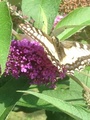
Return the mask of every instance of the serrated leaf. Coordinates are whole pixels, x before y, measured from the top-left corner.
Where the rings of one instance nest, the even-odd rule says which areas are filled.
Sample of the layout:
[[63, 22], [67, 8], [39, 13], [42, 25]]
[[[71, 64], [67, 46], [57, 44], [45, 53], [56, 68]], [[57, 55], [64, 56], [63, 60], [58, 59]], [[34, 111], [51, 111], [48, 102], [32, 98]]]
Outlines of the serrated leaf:
[[40, 0], [22, 0], [22, 9], [23, 13], [29, 17], [29, 20], [31, 16], [35, 21], [35, 27], [36, 27], [42, 30], [46, 33], [50, 33], [51, 29], [52, 29], [53, 23], [58, 11], [60, 3], [61, 0], [51, 0], [53, 1], [49, 0], [42, 0], [44, 1]]
[[10, 16], [8, 8], [5, 2], [0, 2], [0, 59], [1, 71], [3, 75], [3, 71], [4, 72], [7, 59], [7, 58], [9, 51], [10, 43], [11, 39], [11, 35], [12, 25]]

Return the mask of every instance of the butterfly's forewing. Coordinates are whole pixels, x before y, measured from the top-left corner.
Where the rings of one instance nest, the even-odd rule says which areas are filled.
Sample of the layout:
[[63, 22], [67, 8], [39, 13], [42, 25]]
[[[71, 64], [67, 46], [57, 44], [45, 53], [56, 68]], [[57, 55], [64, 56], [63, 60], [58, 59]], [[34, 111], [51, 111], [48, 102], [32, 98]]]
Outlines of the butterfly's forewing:
[[29, 24], [25, 23], [25, 24], [22, 23], [18, 25], [21, 30], [27, 35], [34, 40], [39, 42], [45, 49], [45, 51], [46, 51], [48, 56], [51, 61], [52, 59], [52, 62], [55, 63], [53, 64], [57, 66], [60, 65], [59, 62], [60, 64], [57, 52], [55, 48], [56, 39], [49, 36], [44, 33], [40, 30], [34, 27]]

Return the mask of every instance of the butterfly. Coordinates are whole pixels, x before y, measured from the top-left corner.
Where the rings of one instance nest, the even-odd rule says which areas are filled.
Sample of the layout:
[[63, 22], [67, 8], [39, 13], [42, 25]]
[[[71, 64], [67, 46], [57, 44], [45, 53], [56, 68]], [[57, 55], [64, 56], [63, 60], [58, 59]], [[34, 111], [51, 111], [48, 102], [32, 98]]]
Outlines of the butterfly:
[[[78, 42], [72, 41], [62, 41], [64, 42], [59, 41], [56, 37], [52, 36], [52, 37], [46, 34], [40, 30], [31, 25], [29, 22], [25, 21], [24, 22], [23, 24], [22, 20], [18, 25], [18, 26], [21, 30], [25, 34], [31, 38], [39, 42], [44, 48], [47, 53], [47, 54], [49, 58], [52, 62], [55, 65], [60, 68], [63, 64], [67, 70], [68, 73], [74, 73], [75, 70], [79, 71], [83, 69], [84, 69], [85, 66], [90, 65], [90, 45], [88, 44], [83, 44]], [[20, 19], [23, 19], [23, 17], [18, 15], [18, 13], [16, 13], [10, 6], [11, 11], [15, 13], [13, 14], [22, 18]]]
[[41, 44], [45, 49], [48, 55], [52, 60], [53, 61], [57, 63], [57, 65], [64, 65], [69, 73], [73, 73], [75, 70], [79, 71], [83, 69], [84, 69], [84, 67], [90, 64], [90, 45], [88, 44], [83, 44], [78, 42], [72, 41], [65, 41], [61, 42], [55, 37], [54, 36], [52, 37], [49, 36], [40, 30], [34, 27], [29, 24], [25, 24], [21, 23], [20, 25], [19, 23], [19, 28], [27, 35], [39, 42], [41, 43]]

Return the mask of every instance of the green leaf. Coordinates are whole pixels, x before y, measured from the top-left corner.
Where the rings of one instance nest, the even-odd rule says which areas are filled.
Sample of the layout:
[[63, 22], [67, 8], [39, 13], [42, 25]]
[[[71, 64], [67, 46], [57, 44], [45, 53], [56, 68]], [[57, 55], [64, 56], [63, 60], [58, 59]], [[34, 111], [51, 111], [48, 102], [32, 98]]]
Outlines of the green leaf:
[[[59, 33], [58, 37], [59, 39], [64, 40], [68, 38], [72, 35], [76, 33], [78, 31], [84, 28], [85, 26], [90, 25], [90, 16], [89, 18], [90, 14], [90, 7], [81, 7], [83, 8], [79, 8], [75, 10], [68, 15], [58, 23], [54, 31], [54, 35], [56, 30], [57, 32], [58, 30], [58, 35]], [[60, 35], [59, 30], [63, 30], [63, 31]]]
[[50, 33], [51, 30], [54, 22], [54, 20], [57, 14], [59, 8], [60, 2], [62, 0], [56, 0], [58, 1], [54, 0], [50, 1], [52, 0], [22, 0], [22, 9], [23, 13], [29, 17], [29, 20], [31, 16], [33, 20], [34, 18], [35, 23], [35, 27], [36, 27], [42, 30], [46, 33]]
[[[50, 89], [50, 90], [46, 88], [47, 89], [43, 89], [42, 87], [42, 91], [41, 90], [40, 86], [38, 90], [40, 91], [38, 92], [42, 92], [43, 91], [43, 94], [45, 94], [49, 96], [54, 97], [58, 99], [63, 100], [69, 102], [70, 102], [74, 105], [78, 105], [85, 106], [85, 103], [82, 96], [82, 90], [80, 86], [72, 80], [70, 82], [67, 80], [63, 81], [65, 80], [61, 81], [58, 82], [60, 83], [58, 83], [56, 88], [53, 90]], [[35, 97], [36, 96], [29, 95], [25, 95], [27, 96], [23, 96], [18, 103], [18, 105], [28, 107], [33, 107], [37, 108], [42, 109], [53, 111], [56, 112], [54, 111], [58, 111], [58, 109], [57, 109], [52, 105], [51, 105], [44, 101], [40, 99]], [[38, 89], [36, 88], [34, 88], [30, 86], [30, 89], [35, 91]], [[70, 87], [69, 85], [68, 83], [70, 83]], [[76, 88], [74, 89], [71, 88]]]
[[[82, 70], [80, 74], [80, 71], [78, 74], [77, 70], [74, 75], [76, 76], [74, 77], [76, 77], [82, 82], [90, 88], [90, 76], [88, 78], [88, 74], [89, 76], [90, 74], [90, 70], [85, 69], [85, 71], [84, 69], [82, 74]], [[82, 90], [82, 89], [77, 83], [70, 79], [71, 81], [71, 87], [70, 85], [71, 90], [75, 90], [75, 92], [77, 87], [79, 92], [80, 91]]]
[[44, 94], [38, 93], [31, 91], [21, 91], [19, 92], [24, 92], [28, 94], [31, 94], [41, 99], [46, 101], [51, 104], [57, 108], [61, 111], [72, 117], [77, 120], [87, 120], [90, 116], [90, 111], [86, 110], [83, 108], [79, 106], [75, 106], [70, 103], [65, 102], [65, 101], [58, 99], [54, 97], [49, 96]]
[[[82, 90], [81, 86], [78, 85], [74, 80], [70, 79], [69, 78], [70, 82], [70, 86], [69, 87], [68, 81], [60, 81], [58, 86], [57, 86], [55, 90], [42, 90], [43, 92], [43, 94], [50, 96], [53, 98], [55, 98], [59, 100], [63, 100], [67, 102], [68, 103], [69, 103], [73, 106], [78, 106], [76, 107], [84, 106], [81, 110], [80, 109], [81, 113], [83, 108], [84, 110], [87, 111], [87, 107], [85, 110], [84, 108], [85, 106], [85, 100], [84, 102], [82, 94]], [[32, 107], [40, 109], [43, 109], [55, 112], [60, 112], [53, 104], [51, 105], [47, 102], [49, 101], [45, 101], [42, 99], [40, 99], [34, 96], [30, 95], [27, 95], [23, 96], [22, 100], [21, 98], [18, 104], [19, 105], [27, 107]], [[89, 87], [90, 87], [90, 79], [89, 77], [77, 72], [75, 72], [75, 76]], [[90, 74], [87, 70], [84, 70], [84, 72]], [[36, 89], [36, 88], [33, 89], [32, 87], [32, 91], [33, 90], [35, 89], [36, 92]], [[85, 111], [85, 114], [87, 113]]]
[[47, 120], [76, 120], [71, 117], [62, 112], [57, 112], [47, 111], [45, 112], [47, 116]]
[[29, 87], [29, 83], [26, 81], [28, 80], [23, 77], [24, 78], [20, 78], [17, 80], [9, 76], [5, 77], [1, 77], [0, 81], [7, 81], [0, 89], [0, 120], [4, 120], [7, 116], [11, 110], [12, 110], [16, 103], [20, 98], [22, 95], [22, 93], [18, 93], [15, 91], [20, 90], [25, 90]]
[[2, 71], [1, 71], [3, 75], [3, 72], [4, 72], [7, 59], [7, 58], [9, 51], [11, 37], [12, 25], [10, 16], [8, 8], [5, 2], [0, 2], [0, 61], [1, 69]]

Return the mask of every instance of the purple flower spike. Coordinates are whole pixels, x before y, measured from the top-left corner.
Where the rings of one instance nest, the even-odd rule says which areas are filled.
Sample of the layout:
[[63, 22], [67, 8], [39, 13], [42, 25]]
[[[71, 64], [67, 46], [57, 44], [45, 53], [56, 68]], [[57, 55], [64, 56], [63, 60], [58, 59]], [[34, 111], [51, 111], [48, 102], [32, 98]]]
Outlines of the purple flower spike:
[[51, 86], [55, 86], [54, 85], [56, 81], [56, 78], [59, 77], [62, 79], [65, 77], [66, 72], [64, 68], [63, 67], [61, 72], [58, 71], [57, 67], [53, 65], [47, 56], [47, 54], [44, 50], [44, 49], [39, 43], [35, 41], [31, 41], [26, 39], [24, 39], [19, 41], [14, 40], [12, 41], [10, 49], [10, 53], [8, 57], [8, 60], [6, 64], [6, 69], [5, 74], [8, 75], [10, 74], [16, 78], [21, 77], [19, 76], [23, 75], [27, 76], [30, 80], [30, 84], [44, 84], [46, 85], [51, 84]]

